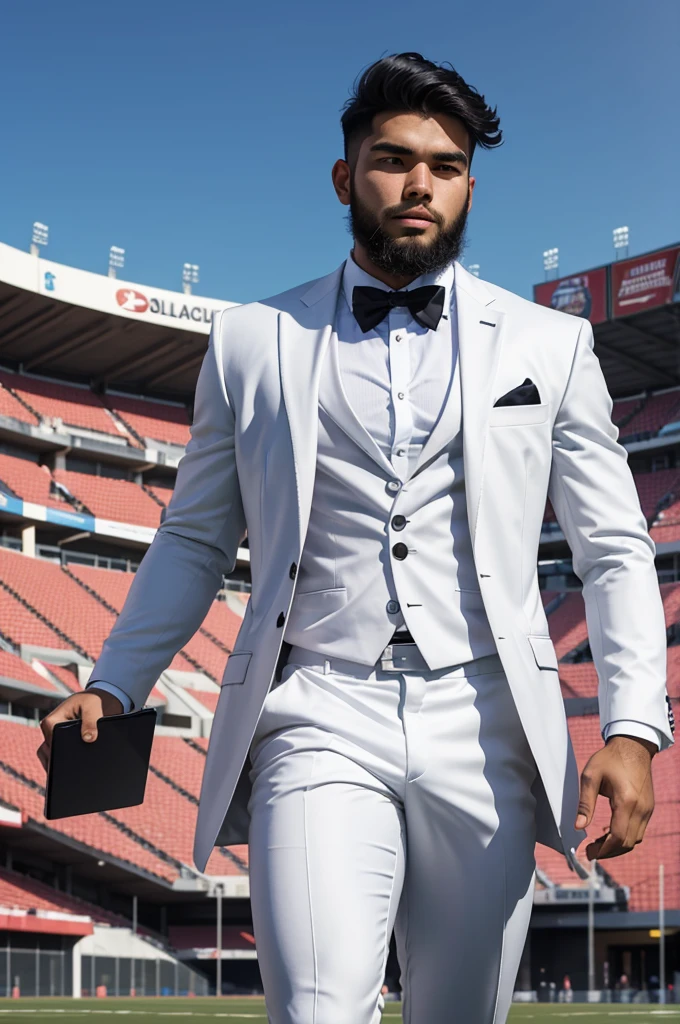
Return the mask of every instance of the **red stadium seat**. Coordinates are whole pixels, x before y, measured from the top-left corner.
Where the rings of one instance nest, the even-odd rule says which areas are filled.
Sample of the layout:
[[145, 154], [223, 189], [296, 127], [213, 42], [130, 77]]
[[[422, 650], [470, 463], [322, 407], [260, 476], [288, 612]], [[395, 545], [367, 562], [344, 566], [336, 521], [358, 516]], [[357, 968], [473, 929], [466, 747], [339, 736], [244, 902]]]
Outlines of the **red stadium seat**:
[[87, 388], [81, 388], [64, 383], [42, 380], [0, 370], [0, 381], [5, 388], [9, 388], [29, 409], [33, 410], [39, 419], [48, 421], [59, 420], [67, 427], [72, 426], [102, 434], [108, 434], [129, 439], [127, 435], [104, 407], [99, 397]]
[[119, 417], [132, 428], [140, 438], [160, 441], [184, 447], [190, 438], [187, 408], [160, 402], [153, 402], [135, 397], [106, 394], [103, 399], [108, 407], [116, 412]]

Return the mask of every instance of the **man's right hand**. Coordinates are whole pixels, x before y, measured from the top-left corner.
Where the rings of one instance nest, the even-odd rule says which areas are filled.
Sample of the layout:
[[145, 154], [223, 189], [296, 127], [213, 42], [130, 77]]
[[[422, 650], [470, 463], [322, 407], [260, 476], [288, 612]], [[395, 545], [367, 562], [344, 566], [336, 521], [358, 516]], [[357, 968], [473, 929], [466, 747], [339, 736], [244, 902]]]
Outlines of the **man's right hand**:
[[93, 686], [85, 691], [70, 696], [61, 703], [40, 722], [44, 741], [37, 751], [38, 758], [47, 772], [51, 749], [52, 733], [55, 725], [61, 722], [77, 719], [81, 719], [81, 736], [85, 742], [94, 742], [97, 738], [97, 723], [99, 718], [123, 713], [123, 708], [120, 700], [108, 691], [98, 690]]

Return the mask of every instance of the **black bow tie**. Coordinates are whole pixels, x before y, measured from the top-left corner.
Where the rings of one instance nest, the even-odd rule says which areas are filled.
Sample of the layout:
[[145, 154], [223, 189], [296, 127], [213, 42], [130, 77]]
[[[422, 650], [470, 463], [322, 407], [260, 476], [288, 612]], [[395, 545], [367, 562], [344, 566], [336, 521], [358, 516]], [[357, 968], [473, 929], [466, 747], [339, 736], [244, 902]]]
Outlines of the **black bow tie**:
[[407, 307], [416, 321], [423, 326], [433, 330], [437, 329], [444, 308], [445, 294], [445, 286], [430, 285], [421, 287], [408, 291], [390, 291], [368, 286], [354, 286], [352, 296], [352, 305], [353, 313], [359, 325], [364, 332], [371, 330], [385, 318], [393, 307]]

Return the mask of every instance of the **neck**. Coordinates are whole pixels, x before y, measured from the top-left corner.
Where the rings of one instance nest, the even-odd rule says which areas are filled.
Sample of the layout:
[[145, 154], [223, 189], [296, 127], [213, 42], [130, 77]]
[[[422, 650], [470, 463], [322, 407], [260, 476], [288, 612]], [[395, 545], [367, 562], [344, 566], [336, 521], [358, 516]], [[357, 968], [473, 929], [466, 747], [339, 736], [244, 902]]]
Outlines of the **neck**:
[[352, 256], [356, 264], [367, 273], [388, 286], [395, 290], [399, 290], [405, 287], [420, 275], [404, 276], [399, 276], [390, 274], [378, 267], [372, 262], [363, 246], [359, 242], [355, 241], [352, 251]]

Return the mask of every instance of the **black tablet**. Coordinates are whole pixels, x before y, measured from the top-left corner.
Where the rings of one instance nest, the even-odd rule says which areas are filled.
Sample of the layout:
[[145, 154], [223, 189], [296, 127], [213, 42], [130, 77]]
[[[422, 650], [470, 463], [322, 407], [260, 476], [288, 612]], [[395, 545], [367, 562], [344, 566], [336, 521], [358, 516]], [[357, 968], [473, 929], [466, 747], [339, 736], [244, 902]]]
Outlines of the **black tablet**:
[[57, 724], [53, 731], [45, 798], [45, 818], [53, 819], [138, 805], [143, 803], [157, 711], [153, 708], [143, 708], [139, 711], [103, 717], [97, 722], [98, 736], [94, 742], [85, 742], [81, 736], [81, 721], [77, 719]]

